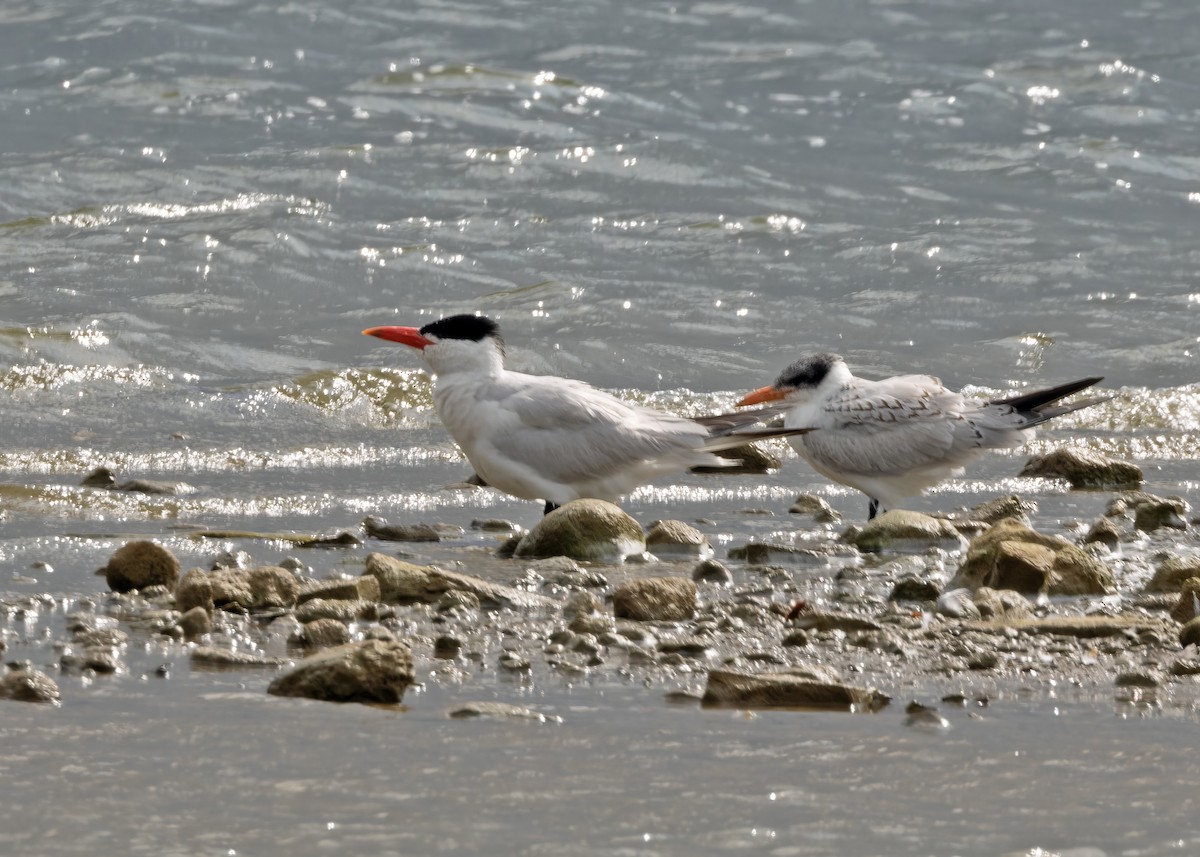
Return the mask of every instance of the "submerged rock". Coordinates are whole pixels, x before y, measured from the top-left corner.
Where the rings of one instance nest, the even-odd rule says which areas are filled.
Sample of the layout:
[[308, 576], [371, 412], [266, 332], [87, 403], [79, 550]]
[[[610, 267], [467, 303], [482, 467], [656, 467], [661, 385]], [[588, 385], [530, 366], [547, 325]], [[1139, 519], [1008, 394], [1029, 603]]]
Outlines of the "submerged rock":
[[619, 562], [629, 555], [646, 551], [646, 537], [640, 525], [631, 517], [615, 505], [601, 500], [579, 499], [568, 503], [546, 515], [519, 541], [514, 553], [515, 558], [541, 558], [565, 556], [584, 561]]
[[670, 577], [653, 577], [628, 581], [617, 587], [613, 594], [613, 605], [615, 618], [642, 621], [679, 621], [693, 618], [697, 605], [697, 587], [695, 582], [689, 579]]
[[381, 600], [387, 603], [437, 603], [446, 591], [461, 590], [472, 592], [480, 601], [525, 609], [550, 606], [554, 604], [551, 599], [513, 587], [489, 582], [479, 578], [430, 566], [420, 566], [378, 553], [372, 553], [366, 556], [364, 574], [375, 577], [379, 582]]
[[839, 520], [839, 516], [822, 497], [811, 494], [803, 494], [798, 496], [788, 510], [789, 514], [810, 515], [816, 523], [833, 523]]
[[706, 536], [699, 530], [683, 522], [674, 520], [661, 520], [654, 523], [646, 535], [645, 542], [647, 549], [657, 555], [702, 557], [710, 555], [712, 551]]
[[869, 712], [880, 710], [890, 702], [889, 697], [875, 689], [814, 680], [806, 676], [785, 672], [762, 674], [750, 674], [725, 670], [710, 670], [701, 704], [708, 706], [728, 706], [750, 708], [801, 708]]
[[32, 668], [12, 669], [0, 678], [0, 699], [29, 702], [59, 704], [61, 700], [61, 693], [56, 683], [44, 673]]
[[1142, 469], [1131, 463], [1115, 460], [1093, 451], [1073, 448], [1062, 448], [1043, 455], [1035, 456], [1027, 461], [1020, 473], [1019, 477], [1059, 478], [1068, 481], [1072, 488], [1114, 490], [1137, 488], [1144, 480]]
[[398, 703], [414, 678], [412, 654], [408, 645], [400, 641], [372, 639], [323, 650], [303, 660], [288, 672], [275, 678], [268, 687], [268, 693], [280, 696], [296, 696], [329, 701]]
[[909, 553], [920, 553], [934, 546], [956, 551], [966, 545], [965, 541], [951, 523], [946, 520], [906, 510], [897, 509], [888, 511], [870, 520], [860, 529], [848, 531], [845, 538], [861, 551], [870, 552], [895, 551]]
[[179, 580], [180, 564], [171, 552], [157, 544], [146, 539], [126, 543], [113, 554], [102, 571], [110, 589], [116, 592], [127, 592], [155, 585], [162, 585], [173, 589]]
[[441, 540], [440, 534], [433, 526], [423, 523], [408, 525], [391, 525], [386, 520], [373, 516], [369, 516], [363, 520], [364, 529], [367, 535], [380, 540], [418, 542], [437, 542]]
[[464, 703], [451, 709], [447, 713], [448, 717], [455, 719], [484, 718], [494, 718], [527, 720], [545, 723], [562, 723], [562, 718], [555, 715], [547, 715], [528, 707], [494, 701]]
[[279, 667], [288, 662], [284, 658], [273, 657], [250, 651], [237, 651], [209, 646], [200, 646], [191, 651], [192, 664], [210, 667]]

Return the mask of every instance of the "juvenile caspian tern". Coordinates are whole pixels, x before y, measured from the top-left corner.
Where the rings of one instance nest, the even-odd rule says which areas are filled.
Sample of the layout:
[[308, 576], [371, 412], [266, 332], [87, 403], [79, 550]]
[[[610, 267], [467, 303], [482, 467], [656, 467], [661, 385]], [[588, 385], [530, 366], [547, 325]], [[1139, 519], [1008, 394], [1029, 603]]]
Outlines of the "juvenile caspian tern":
[[579, 381], [510, 371], [504, 367], [504, 345], [497, 323], [481, 315], [452, 315], [419, 328], [394, 326], [372, 327], [362, 333], [417, 348], [435, 375], [433, 398], [437, 414], [485, 484], [520, 498], [544, 500], [546, 513], [569, 501], [586, 497], [614, 502], [641, 484], [663, 474], [699, 466], [719, 467], [731, 464], [713, 453], [763, 439], [799, 435], [809, 428], [749, 429], [756, 421], [779, 414], [781, 408], [689, 419], [628, 403]]
[[738, 402], [739, 407], [778, 401], [788, 406], [783, 425], [813, 427], [820, 430], [788, 439], [798, 454], [820, 474], [865, 493], [869, 499], [869, 519], [881, 511], [899, 507], [900, 503], [949, 477], [960, 475], [966, 465], [990, 449], [1016, 447], [1032, 438], [1032, 427], [1052, 418], [1105, 401], [1112, 396], [1096, 396], [1061, 405], [1057, 402], [1102, 380], [1094, 377], [1024, 394], [994, 400], [972, 400], [943, 386], [938, 379], [925, 375], [902, 375], [875, 381], [855, 377], [840, 356], [832, 353], [808, 354], [785, 368], [773, 384], [753, 391]]

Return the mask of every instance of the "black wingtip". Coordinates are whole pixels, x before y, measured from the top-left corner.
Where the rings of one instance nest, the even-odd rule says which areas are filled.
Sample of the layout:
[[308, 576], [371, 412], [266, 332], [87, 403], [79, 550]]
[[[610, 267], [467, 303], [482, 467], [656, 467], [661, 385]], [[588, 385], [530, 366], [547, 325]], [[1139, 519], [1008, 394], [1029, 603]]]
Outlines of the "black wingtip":
[[1028, 412], [1035, 412], [1066, 397], [1095, 385], [1104, 379], [1101, 375], [1082, 379], [1054, 387], [1035, 391], [1001, 399], [992, 400], [989, 404], [1002, 405], [1008, 405], [1019, 411]]

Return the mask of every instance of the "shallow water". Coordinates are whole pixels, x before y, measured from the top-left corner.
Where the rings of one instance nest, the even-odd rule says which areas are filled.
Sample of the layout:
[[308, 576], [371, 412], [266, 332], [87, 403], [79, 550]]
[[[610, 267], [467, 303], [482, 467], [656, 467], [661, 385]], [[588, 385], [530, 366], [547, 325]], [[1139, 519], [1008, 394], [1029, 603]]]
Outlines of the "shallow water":
[[[1014, 477], [1027, 454], [1067, 442], [1140, 462], [1154, 493], [1200, 495], [1196, 222], [1200, 214], [1196, 8], [1181, 2], [972, 3], [965, 0], [661, 5], [449, 2], [316, 4], [61, 2], [0, 8], [0, 392], [0, 591], [74, 598], [100, 589], [92, 573], [132, 534], [157, 537], [190, 567], [237, 547], [268, 563], [294, 551], [282, 542], [198, 540], [190, 527], [337, 533], [371, 515], [459, 524], [495, 515], [531, 524], [538, 508], [485, 491], [441, 490], [470, 472], [430, 411], [428, 380], [404, 350], [359, 336], [361, 328], [481, 309], [503, 322], [514, 368], [565, 374], [685, 413], [722, 410], [809, 348], [836, 349], [865, 375], [931, 371], [952, 386], [990, 392], [1102, 373], [1116, 401], [1060, 420], [1024, 451], [990, 457], [915, 505], [944, 511], [1014, 490], [1039, 501], [1035, 524], [1053, 531], [1098, 516], [1108, 498]], [[1195, 734], [1193, 702], [1132, 711], [1103, 694], [1063, 700], [1041, 685], [1024, 696], [1004, 687], [982, 721], [955, 715], [947, 736], [905, 729], [901, 715], [736, 714], [667, 706], [660, 687], [548, 680], [524, 690], [489, 673], [409, 696], [405, 712], [287, 702], [264, 696], [265, 676], [175, 670], [170, 680], [140, 679], [162, 653], [151, 647], [120, 677], [65, 681], [61, 710], [1, 703], [0, 827], [29, 853], [126, 850], [205, 855], [347, 850], [387, 853], [773, 853], [986, 854], [1094, 847], [1106, 854], [1187, 853], [1195, 847], [1194, 776], [1175, 749]], [[865, 514], [862, 497], [821, 482], [784, 449], [785, 468], [767, 477], [678, 477], [639, 490], [624, 504], [639, 520], [703, 518], [716, 548], [796, 530], [784, 511], [797, 492], [817, 491], [851, 522]], [[561, 725], [459, 723], [442, 712], [456, 698], [529, 696], [565, 719]], [[172, 497], [80, 488], [84, 474], [103, 464], [128, 477], [186, 484]], [[7, 655], [47, 662], [62, 614], [51, 611], [26, 643], [10, 638]], [[416, 548], [416, 558], [455, 563], [492, 540], [469, 530], [459, 542]], [[303, 554], [316, 573], [357, 568], [367, 548]]]

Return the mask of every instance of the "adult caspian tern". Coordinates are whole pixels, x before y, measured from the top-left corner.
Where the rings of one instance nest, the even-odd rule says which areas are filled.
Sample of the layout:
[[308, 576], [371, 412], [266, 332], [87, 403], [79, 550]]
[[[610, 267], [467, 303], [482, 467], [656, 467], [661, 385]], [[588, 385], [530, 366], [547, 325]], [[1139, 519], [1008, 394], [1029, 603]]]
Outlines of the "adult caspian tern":
[[751, 429], [746, 427], [779, 413], [781, 408], [689, 419], [631, 404], [579, 381], [520, 373], [504, 368], [504, 345], [496, 322], [480, 315], [455, 315], [418, 328], [391, 326], [369, 328], [363, 333], [417, 348], [435, 375], [433, 399], [439, 418], [486, 484], [519, 498], [544, 500], [546, 513], [571, 500], [587, 497], [617, 502], [619, 497], [658, 475], [698, 466], [719, 467], [731, 464], [713, 453], [759, 440], [803, 434], [809, 428]]
[[815, 427], [818, 431], [789, 439], [796, 452], [820, 474], [865, 493], [869, 499], [869, 519], [947, 478], [961, 474], [965, 466], [989, 449], [1017, 447], [1032, 437], [1032, 428], [1046, 420], [1113, 398], [1101, 395], [1062, 405], [1056, 402], [1103, 380], [1094, 377], [1020, 395], [992, 400], [972, 400], [942, 386], [938, 379], [924, 375], [903, 375], [875, 381], [855, 377], [838, 354], [808, 354], [787, 367], [772, 385], [755, 390], [738, 402], [739, 407], [776, 401], [789, 405], [783, 425]]

